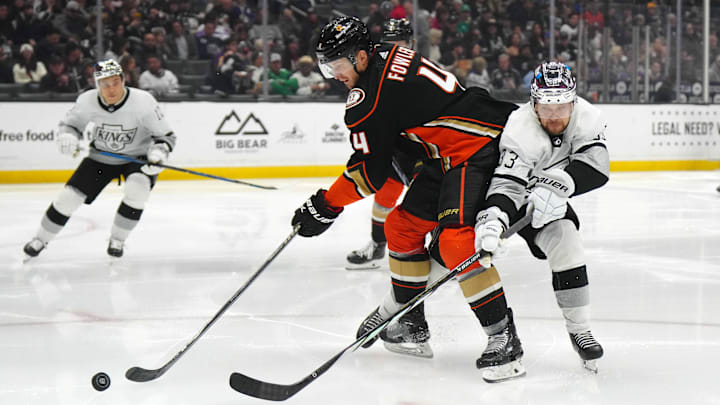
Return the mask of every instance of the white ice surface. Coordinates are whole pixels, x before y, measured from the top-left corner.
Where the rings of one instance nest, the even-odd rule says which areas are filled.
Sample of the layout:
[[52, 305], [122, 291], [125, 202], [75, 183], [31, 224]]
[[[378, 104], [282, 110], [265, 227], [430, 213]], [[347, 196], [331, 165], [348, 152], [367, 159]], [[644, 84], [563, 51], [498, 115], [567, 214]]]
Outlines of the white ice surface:
[[[295, 208], [320, 186], [329, 186], [333, 179], [262, 179], [254, 182], [276, 185], [280, 190], [267, 191], [216, 181], [159, 182], [140, 223], [128, 241], [124, 258], [112, 262], [105, 253], [111, 224], [122, 190], [112, 183], [93, 205], [80, 207], [58, 238], [34, 261], [21, 265], [21, 247], [32, 237], [47, 206], [61, 188], [61, 184], [0, 186], [0, 404], [268, 404], [233, 391], [227, 381], [234, 370], [271, 382], [287, 384], [300, 380], [351, 342], [359, 322], [377, 305], [389, 287], [387, 269], [351, 272], [344, 270], [345, 255], [369, 240], [371, 199], [349, 206], [329, 231], [315, 239], [295, 238], [225, 314], [167, 374], [152, 383], [133, 383], [122, 377], [129, 366], [159, 367], [180, 350], [211, 318], [291, 231], [289, 222]], [[388, 352], [380, 344], [350, 354], [286, 403], [356, 405], [677, 404], [720, 405], [720, 196], [714, 189], [720, 181], [719, 172], [652, 172], [648, 173], [614, 173], [606, 188], [572, 200], [582, 222], [591, 287], [594, 334], [606, 350], [598, 376], [585, 371], [571, 348], [553, 293], [547, 264], [532, 258], [521, 238], [509, 239], [509, 253], [497, 262], [525, 351], [527, 377], [499, 384], [485, 384], [473, 364], [487, 341], [455, 282], [449, 283], [428, 299], [426, 307], [435, 359], [410, 358]], [[110, 389], [99, 393], [91, 388], [90, 377], [101, 370], [112, 377]]]

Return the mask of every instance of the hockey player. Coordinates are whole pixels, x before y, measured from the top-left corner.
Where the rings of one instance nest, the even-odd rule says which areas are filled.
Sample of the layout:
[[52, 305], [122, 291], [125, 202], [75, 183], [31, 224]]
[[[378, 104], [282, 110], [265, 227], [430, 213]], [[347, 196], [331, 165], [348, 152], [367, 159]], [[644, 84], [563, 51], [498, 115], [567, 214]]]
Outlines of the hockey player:
[[575, 80], [568, 66], [558, 62], [547, 62], [536, 68], [531, 84], [531, 101], [512, 114], [506, 125], [500, 144], [501, 157], [491, 182], [487, 197], [486, 208], [477, 215], [475, 248], [493, 252], [498, 247], [499, 235], [519, 213], [525, 213], [527, 201], [533, 204], [533, 218], [531, 224], [519, 232], [536, 258], [547, 260], [552, 273], [552, 282], [557, 302], [563, 314], [572, 345], [588, 368], [597, 371], [595, 360], [603, 356], [603, 349], [590, 332], [589, 288], [584, 252], [579, 233], [579, 220], [567, 200], [605, 185], [609, 178], [609, 159], [605, 141], [606, 123], [599, 110], [583, 99], [576, 96]]
[[[366, 25], [355, 17], [342, 17], [332, 21], [322, 29], [316, 47], [320, 68], [324, 75], [343, 82], [350, 90], [346, 104], [345, 120], [354, 150], [343, 173], [328, 190], [320, 189], [296, 210], [291, 223], [300, 225], [299, 234], [306, 237], [320, 235], [333, 223], [345, 206], [377, 192], [386, 181], [392, 169], [392, 157], [396, 148], [416, 158], [424, 160], [424, 164], [408, 189], [403, 202], [388, 214], [385, 229], [390, 259], [391, 290], [382, 303], [360, 325], [356, 335], [362, 336], [396, 312], [400, 307], [426, 288], [430, 271], [429, 253], [425, 246], [425, 234], [439, 227], [432, 255], [446, 268], [453, 268], [474, 253], [474, 231], [475, 215], [483, 204], [489, 181], [499, 156], [498, 138], [510, 113], [517, 108], [514, 104], [497, 101], [480, 88], [464, 90], [453, 75], [410, 49], [386, 43], [372, 45]], [[476, 363], [479, 368], [506, 366], [502, 376], [492, 375], [493, 380], [519, 376], [525, 373], [519, 361], [522, 351], [496, 268], [481, 272], [476, 262], [459, 276], [459, 283], [471, 309], [490, 338], [491, 343]], [[388, 350], [431, 358], [433, 354], [428, 342], [430, 334], [421, 304], [379, 334]], [[375, 340], [365, 343], [368, 348]]]
[[94, 76], [96, 87], [81, 94], [73, 107], [59, 124], [57, 143], [61, 153], [74, 156], [80, 149], [80, 140], [85, 136], [89, 142], [89, 156], [84, 158], [62, 190], [49, 207], [34, 238], [24, 246], [24, 252], [28, 258], [36, 257], [61, 230], [75, 211], [84, 203], [91, 204], [104, 187], [114, 179], [125, 178], [123, 198], [117, 210], [112, 227], [107, 252], [110, 256], [121, 257], [125, 241], [133, 228], [137, 225], [161, 167], [153, 165], [144, 165], [101, 155], [101, 150], [130, 156], [146, 158], [150, 163], [164, 163], [175, 145], [176, 138], [166, 121], [155, 98], [146, 91], [126, 87], [121, 66], [112, 59], [96, 63]]
[[[385, 220], [390, 212], [395, 206], [406, 185], [416, 172], [416, 161], [402, 152], [396, 152], [393, 158], [395, 162], [389, 177], [383, 186], [375, 193], [371, 219], [371, 240], [364, 248], [352, 251], [347, 257], [346, 269], [351, 270], [376, 269], [380, 267], [385, 257], [386, 246], [387, 242], [384, 229]], [[408, 19], [390, 19], [385, 23], [381, 41], [412, 48], [413, 31]]]

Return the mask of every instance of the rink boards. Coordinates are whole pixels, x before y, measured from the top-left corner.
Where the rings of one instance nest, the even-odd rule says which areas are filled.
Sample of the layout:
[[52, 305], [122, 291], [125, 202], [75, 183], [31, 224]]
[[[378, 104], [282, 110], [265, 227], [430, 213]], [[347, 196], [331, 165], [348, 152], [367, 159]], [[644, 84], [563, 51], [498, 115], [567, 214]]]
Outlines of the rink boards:
[[[249, 178], [334, 176], [340, 173], [352, 150], [348, 138], [349, 132], [343, 123], [344, 105], [340, 103], [261, 103], [205, 102], [168, 102], [161, 105], [179, 140], [170, 160], [172, 165], [200, 170], [219, 176]], [[720, 108], [716, 105], [598, 105], [605, 113], [608, 121], [607, 138], [613, 171], [653, 170], [706, 170], [720, 167], [718, 145], [720, 141]], [[73, 104], [65, 102], [16, 102], [0, 104], [0, 183], [16, 183], [65, 181], [78, 163], [77, 159], [59, 154], [54, 141], [57, 134], [57, 124]], [[188, 174], [166, 170], [160, 175], [165, 179], [184, 179], [197, 178]], [[123, 144], [118, 141], [116, 153], [122, 153]]]

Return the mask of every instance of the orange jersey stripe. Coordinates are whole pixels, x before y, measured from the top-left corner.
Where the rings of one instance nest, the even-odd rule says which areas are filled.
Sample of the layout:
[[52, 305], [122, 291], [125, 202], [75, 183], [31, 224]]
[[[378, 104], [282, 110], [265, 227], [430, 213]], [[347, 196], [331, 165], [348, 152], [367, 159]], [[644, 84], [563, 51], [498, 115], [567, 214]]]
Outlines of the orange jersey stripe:
[[[416, 127], [406, 130], [406, 132], [415, 134], [424, 142], [435, 146], [438, 150], [439, 156], [429, 156], [432, 158], [449, 157], [452, 165], [454, 167], [464, 162], [468, 159], [484, 146], [492, 140], [490, 137], [471, 135], [461, 131], [453, 129], [440, 127]], [[434, 148], [425, 148], [429, 151]]]
[[352, 128], [360, 124], [366, 119], [372, 115], [376, 108], [380, 98], [380, 94], [382, 86], [384, 82], [385, 74], [396, 50], [398, 45], [394, 45], [387, 59], [380, 81], [377, 91], [375, 101], [373, 106], [370, 112], [362, 118], [356, 122], [351, 124], [347, 125], [348, 128]]
[[465, 117], [455, 116], [443, 116], [441, 117], [436, 118], [436, 120], [451, 119], [455, 119], [457, 120], [473, 122], [481, 125], [494, 127], [502, 129], [505, 127], [502, 125], [490, 123]]

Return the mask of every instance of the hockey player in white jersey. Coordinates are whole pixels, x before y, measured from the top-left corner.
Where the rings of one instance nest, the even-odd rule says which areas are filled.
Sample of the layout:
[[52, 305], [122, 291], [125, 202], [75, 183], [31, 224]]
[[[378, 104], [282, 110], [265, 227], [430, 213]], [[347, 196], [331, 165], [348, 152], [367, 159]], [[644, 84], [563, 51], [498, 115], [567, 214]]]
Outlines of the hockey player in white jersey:
[[155, 98], [148, 92], [138, 89], [125, 87], [123, 70], [115, 60], [106, 60], [96, 64], [94, 74], [96, 87], [81, 94], [73, 107], [59, 124], [57, 143], [61, 154], [74, 155], [79, 152], [81, 139], [89, 142], [89, 155], [84, 158], [62, 190], [48, 208], [34, 238], [23, 247], [27, 258], [36, 257], [62, 229], [76, 209], [84, 203], [90, 205], [108, 183], [115, 179], [125, 178], [124, 194], [115, 216], [111, 231], [107, 254], [121, 258], [125, 241], [133, 228], [137, 225], [161, 167], [153, 165], [145, 165], [102, 155], [100, 150], [145, 159], [151, 163], [164, 163], [175, 145], [176, 138], [165, 119]]
[[488, 190], [486, 208], [477, 214], [475, 247], [494, 252], [498, 247], [500, 233], [525, 212], [528, 202], [532, 203], [533, 214], [532, 223], [519, 232], [537, 258], [547, 260], [552, 272], [552, 282], [557, 302], [563, 314], [572, 345], [588, 369], [597, 371], [595, 361], [603, 356], [603, 350], [590, 331], [589, 288], [583, 247], [578, 230], [580, 221], [568, 202], [570, 198], [601, 187], [609, 180], [609, 158], [605, 140], [606, 123], [600, 111], [585, 100], [576, 96], [575, 80], [568, 66], [557, 62], [547, 62], [536, 68], [531, 85], [531, 101], [511, 114], [500, 141], [501, 157]]

